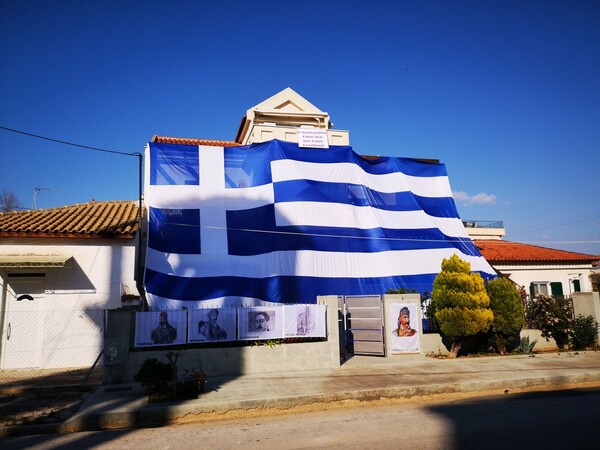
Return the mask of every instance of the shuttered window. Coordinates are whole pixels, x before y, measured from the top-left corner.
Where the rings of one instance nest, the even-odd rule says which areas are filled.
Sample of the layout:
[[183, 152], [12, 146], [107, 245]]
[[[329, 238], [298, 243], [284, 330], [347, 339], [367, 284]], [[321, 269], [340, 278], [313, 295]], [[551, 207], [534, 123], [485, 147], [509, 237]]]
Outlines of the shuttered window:
[[564, 297], [562, 283], [560, 282], [552, 282], [550, 283], [551, 289], [551, 295], [557, 298], [561, 298]]

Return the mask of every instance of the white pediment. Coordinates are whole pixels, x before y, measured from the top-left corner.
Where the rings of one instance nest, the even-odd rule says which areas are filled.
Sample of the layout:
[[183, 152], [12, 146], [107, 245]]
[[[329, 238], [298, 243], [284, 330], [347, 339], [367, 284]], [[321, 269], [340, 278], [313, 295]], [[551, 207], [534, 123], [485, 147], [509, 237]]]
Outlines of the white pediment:
[[324, 114], [321, 110], [297, 93], [289, 87], [276, 94], [253, 107], [249, 110], [256, 110], [266, 112], [271, 111], [276, 112], [309, 113], [313, 113]]
[[247, 110], [246, 116], [242, 120], [236, 136], [236, 142], [247, 144], [276, 139], [298, 143], [297, 128], [306, 128], [323, 130], [327, 132], [330, 145], [349, 145], [348, 132], [331, 130], [332, 124], [328, 113], [321, 110], [300, 95], [289, 87]]

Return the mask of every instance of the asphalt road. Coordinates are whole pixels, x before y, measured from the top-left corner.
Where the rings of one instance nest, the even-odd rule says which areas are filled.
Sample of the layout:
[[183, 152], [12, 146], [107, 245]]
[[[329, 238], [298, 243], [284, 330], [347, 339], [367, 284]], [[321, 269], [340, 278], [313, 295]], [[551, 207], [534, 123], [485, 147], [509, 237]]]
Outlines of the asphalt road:
[[397, 402], [383, 406], [375, 404], [331, 410], [199, 424], [199, 423], [158, 428], [115, 431], [86, 432], [63, 435], [43, 435], [2, 438], [0, 444], [1, 448], [72, 449], [90, 448], [197, 449], [241, 448], [245, 449], [360, 448], [461, 449], [593, 449], [600, 448], [600, 387], [544, 392], [533, 392], [474, 398], [434, 403], [416, 404]]

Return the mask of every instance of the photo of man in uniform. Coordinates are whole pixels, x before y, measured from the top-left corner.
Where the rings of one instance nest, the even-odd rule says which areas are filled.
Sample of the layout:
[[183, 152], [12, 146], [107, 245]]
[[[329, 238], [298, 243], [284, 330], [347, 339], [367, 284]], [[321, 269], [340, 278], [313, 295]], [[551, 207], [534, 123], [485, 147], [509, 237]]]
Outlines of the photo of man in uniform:
[[177, 330], [173, 326], [168, 323], [168, 316], [166, 312], [162, 311], [159, 316], [159, 325], [152, 331], [151, 336], [152, 341], [156, 344], [170, 344], [177, 339]]
[[205, 336], [207, 340], [212, 341], [221, 340], [225, 340], [227, 337], [227, 332], [217, 323], [218, 319], [219, 311], [218, 309], [210, 309], [207, 314], [207, 321], [203, 320], [199, 321], [199, 334]]

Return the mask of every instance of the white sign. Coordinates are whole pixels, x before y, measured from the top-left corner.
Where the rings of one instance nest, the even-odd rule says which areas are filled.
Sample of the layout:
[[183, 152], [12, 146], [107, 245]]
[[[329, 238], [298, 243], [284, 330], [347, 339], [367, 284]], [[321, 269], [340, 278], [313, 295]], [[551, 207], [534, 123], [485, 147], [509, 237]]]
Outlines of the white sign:
[[390, 305], [390, 311], [396, 326], [391, 332], [392, 354], [411, 353], [420, 353], [420, 318], [418, 314], [416, 303], [394, 303]]
[[294, 305], [284, 305], [284, 310], [285, 328], [284, 333], [285, 337], [326, 337], [326, 309], [325, 305], [307, 304], [298, 304]]
[[322, 148], [326, 149], [329, 148], [328, 139], [326, 130], [313, 129], [297, 128], [298, 143], [299, 147], [304, 148]]

